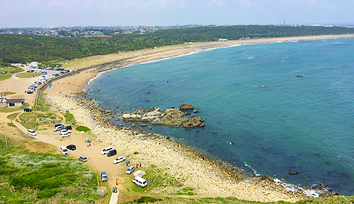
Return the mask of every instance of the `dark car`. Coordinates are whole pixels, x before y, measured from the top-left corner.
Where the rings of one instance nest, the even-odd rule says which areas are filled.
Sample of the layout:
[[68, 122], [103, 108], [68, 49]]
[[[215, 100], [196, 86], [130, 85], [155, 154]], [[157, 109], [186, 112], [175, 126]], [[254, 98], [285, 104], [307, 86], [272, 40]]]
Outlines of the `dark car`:
[[76, 150], [76, 146], [72, 144], [70, 146], [69, 144], [66, 148], [73, 151], [74, 150]]
[[72, 130], [72, 126], [66, 126], [62, 129], [71, 130]]
[[107, 154], [108, 157], [116, 155], [117, 153], [116, 149], [111, 149], [113, 150], [110, 150]]
[[33, 111], [29, 108], [24, 108], [24, 112], [30, 112]]

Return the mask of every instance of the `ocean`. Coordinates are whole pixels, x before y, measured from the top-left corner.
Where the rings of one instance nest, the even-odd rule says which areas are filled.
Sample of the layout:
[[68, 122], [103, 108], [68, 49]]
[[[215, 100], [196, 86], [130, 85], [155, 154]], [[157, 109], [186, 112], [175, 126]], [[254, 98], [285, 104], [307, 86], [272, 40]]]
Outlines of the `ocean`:
[[[158, 107], [162, 108], [177, 107], [182, 103], [192, 104], [199, 113], [192, 113], [190, 117], [202, 117], [205, 121], [205, 128], [186, 129], [179, 127], [175, 128], [157, 125], [149, 125], [139, 129], [172, 137], [215, 158], [226, 161], [243, 169], [248, 174], [265, 174], [300, 187], [316, 185], [323, 183], [329, 188], [338, 191], [343, 195], [354, 195], [354, 38], [334, 39], [254, 44], [200, 51], [186, 55], [122, 68], [103, 73], [88, 85], [88, 97], [96, 100], [101, 108], [119, 112], [132, 112], [141, 108]], [[118, 117], [112, 120], [113, 123], [126, 124]], [[299, 172], [298, 176], [288, 174], [294, 171]]]

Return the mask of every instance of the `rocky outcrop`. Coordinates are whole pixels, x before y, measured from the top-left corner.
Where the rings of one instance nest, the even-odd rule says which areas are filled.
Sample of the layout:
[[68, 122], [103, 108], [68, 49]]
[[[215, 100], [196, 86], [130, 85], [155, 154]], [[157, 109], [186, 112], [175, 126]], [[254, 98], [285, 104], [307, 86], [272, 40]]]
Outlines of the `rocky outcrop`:
[[195, 118], [185, 118], [183, 117], [187, 114], [182, 111], [176, 108], [169, 108], [161, 111], [159, 108], [155, 108], [155, 110], [149, 112], [149, 111], [145, 109], [141, 109], [136, 111], [133, 113], [123, 114], [123, 121], [128, 122], [150, 122], [151, 124], [160, 125], [167, 125], [173, 127], [179, 127], [181, 126], [186, 128], [203, 127], [205, 126], [204, 121], [201, 117]]
[[180, 110], [192, 110], [195, 108], [189, 104], [180, 104]]
[[294, 172], [296, 171], [292, 172], [289, 172], [290, 175], [296, 175], [300, 173], [298, 172]]

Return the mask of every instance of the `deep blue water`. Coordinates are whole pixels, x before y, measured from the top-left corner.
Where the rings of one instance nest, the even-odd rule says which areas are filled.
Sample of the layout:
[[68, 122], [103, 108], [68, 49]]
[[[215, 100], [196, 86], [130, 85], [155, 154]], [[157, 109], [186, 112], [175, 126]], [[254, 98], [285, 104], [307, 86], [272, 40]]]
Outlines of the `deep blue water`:
[[[211, 153], [217, 157], [249, 170], [245, 164], [260, 174], [266, 174], [283, 180], [289, 183], [305, 186], [322, 183], [344, 195], [354, 195], [354, 38], [335, 39], [247, 45], [203, 51], [198, 53], [145, 64], [136, 65], [104, 73], [89, 85], [89, 98], [95, 99], [105, 109], [124, 111], [133, 111], [141, 108], [158, 107], [162, 108], [179, 107], [180, 102], [191, 104], [201, 112], [192, 116], [201, 116], [205, 121], [206, 127], [195, 129], [174, 128], [149, 125], [154, 132], [179, 138], [185, 143]], [[298, 175], [289, 175], [289, 171], [299, 171]], [[304, 75], [301, 79], [296, 75]], [[141, 129], [149, 131], [148, 127]], [[259, 85], [266, 86], [261, 89]]]

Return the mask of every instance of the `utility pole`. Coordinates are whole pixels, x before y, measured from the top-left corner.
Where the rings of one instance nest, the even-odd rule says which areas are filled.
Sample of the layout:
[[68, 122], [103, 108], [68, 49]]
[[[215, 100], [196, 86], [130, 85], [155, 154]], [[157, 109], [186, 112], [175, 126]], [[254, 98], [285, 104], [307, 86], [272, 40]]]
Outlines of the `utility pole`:
[[8, 149], [7, 140], [6, 133], [6, 129], [4, 128], [5, 139], [6, 145], [6, 149]]

